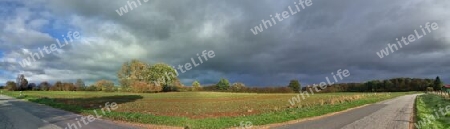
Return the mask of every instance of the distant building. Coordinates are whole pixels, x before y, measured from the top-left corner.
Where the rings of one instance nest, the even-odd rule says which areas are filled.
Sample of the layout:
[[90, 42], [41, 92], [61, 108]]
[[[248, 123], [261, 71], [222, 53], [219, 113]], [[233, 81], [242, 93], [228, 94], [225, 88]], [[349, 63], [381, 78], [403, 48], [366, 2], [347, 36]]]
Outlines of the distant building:
[[450, 92], [450, 84], [446, 84], [448, 85], [444, 85], [442, 88], [443, 91]]

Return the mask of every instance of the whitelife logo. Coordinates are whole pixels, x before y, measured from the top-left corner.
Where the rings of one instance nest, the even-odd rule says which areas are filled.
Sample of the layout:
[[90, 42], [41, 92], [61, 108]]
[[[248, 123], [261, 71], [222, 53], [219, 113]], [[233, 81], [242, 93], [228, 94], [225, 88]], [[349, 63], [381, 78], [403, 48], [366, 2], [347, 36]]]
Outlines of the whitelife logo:
[[[417, 40], [422, 38], [423, 36], [427, 35], [427, 31], [429, 33], [428, 34], [435, 30], [439, 29], [438, 23], [434, 22], [430, 24], [430, 22], [426, 22], [424, 29], [421, 24], [420, 27], [422, 31], [422, 33], [420, 33], [416, 30], [414, 30], [414, 34], [411, 34], [406, 37], [402, 37], [400, 41], [399, 38], [396, 38], [397, 44], [393, 44], [387, 43], [388, 47], [387, 47], [384, 49], [380, 50], [380, 52], [376, 52], [376, 53], [379, 57], [381, 59], [388, 56], [391, 53], [393, 53], [398, 50], [399, 50], [398, 45], [401, 49], [402, 48], [404, 44], [405, 46]], [[425, 29], [427, 30], [426, 32]], [[391, 50], [390, 52], [388, 51]], [[423, 35], [420, 35], [421, 34]], [[395, 50], [394, 49], [395, 47]]]
[[[130, 9], [130, 11], [142, 5], [141, 1], [140, 0], [136, 0], [138, 4], [137, 5], [135, 1], [127, 1], [127, 4], [122, 7], [118, 8], [120, 9], [115, 10], [119, 16], [121, 16], [127, 13], [128, 13], [128, 6]], [[143, 0], [143, 2], [147, 2], [150, 0]], [[134, 5], [134, 8], [131, 6]]]
[[[77, 31], [76, 31], [72, 33], [72, 31], [67, 32], [67, 36], [62, 35], [64, 42], [65, 43], [61, 43], [57, 38], [56, 41], [58, 43], [54, 43], [49, 46], [44, 46], [42, 50], [39, 46], [38, 51], [40, 52], [33, 52], [27, 51], [27, 53], [23, 53], [26, 54], [28, 53], [30, 56], [25, 59], [24, 58], [21, 63], [19, 60], [19, 64], [23, 67], [30, 66], [31, 64], [31, 59], [35, 62], [40, 59], [45, 57], [44, 50], [47, 55], [52, 53], [56, 51], [58, 51], [58, 49], [62, 49], [64, 46], [69, 45], [69, 42], [72, 43], [74, 39], [76, 40], [80, 39], [80, 33]], [[67, 38], [69, 38], [69, 41], [66, 39]]]
[[[299, 3], [295, 2], [294, 3], [296, 10], [295, 10], [289, 6], [288, 5], [289, 12], [287, 11], [283, 11], [281, 14], [277, 13], [276, 12], [275, 16], [279, 22], [283, 21], [285, 19], [289, 18], [290, 15], [293, 15], [299, 13], [303, 8], [303, 10], [307, 7], [311, 6], [313, 4], [312, 1], [313, 0], [299, 0]], [[276, 25], [277, 23], [273, 16], [271, 15], [270, 14], [271, 20], [261, 20], [262, 22], [263, 23], [258, 25], [260, 26], [255, 26], [254, 29], [250, 29], [251, 32], [255, 35], [264, 31], [264, 28], [261, 26], [264, 25], [265, 29], [268, 29], [268, 27], [272, 27], [272, 25]], [[282, 17], [282, 18], [280, 17], [281, 15]]]

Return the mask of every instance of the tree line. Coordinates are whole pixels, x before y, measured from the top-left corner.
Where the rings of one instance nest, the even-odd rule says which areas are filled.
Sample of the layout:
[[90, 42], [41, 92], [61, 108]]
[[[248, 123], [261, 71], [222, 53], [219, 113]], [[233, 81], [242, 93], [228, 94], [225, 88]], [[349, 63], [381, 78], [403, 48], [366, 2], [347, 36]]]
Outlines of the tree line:
[[152, 65], [136, 59], [124, 63], [117, 72], [117, 76], [120, 86], [115, 86], [114, 82], [109, 80], [100, 80], [89, 86], [86, 86], [82, 79], [78, 79], [75, 83], [56, 81], [53, 85], [45, 81], [38, 84], [28, 82], [24, 75], [19, 75], [16, 80], [16, 82], [9, 80], [4, 88], [7, 90], [14, 90], [59, 91], [101, 91], [110, 92], [119, 91], [124, 92], [147, 93], [170, 92], [197, 91], [239, 92], [252, 93], [291, 93], [309, 90], [309, 89], [314, 88], [321, 89], [320, 93], [339, 92], [396, 92], [413, 91], [440, 90], [444, 86], [439, 77], [435, 79], [405, 78], [397, 78], [382, 80], [373, 80], [362, 83], [343, 83], [328, 85], [324, 88], [308, 86], [302, 87], [298, 80], [290, 80], [287, 86], [263, 87], [247, 87], [243, 82], [236, 82], [231, 84], [227, 79], [221, 78], [217, 83], [212, 85], [202, 86], [199, 81], [192, 82], [192, 86], [184, 86], [178, 78], [178, 73], [172, 66], [162, 63], [158, 63]]
[[95, 83], [95, 84], [88, 86], [86, 86], [83, 80], [79, 79], [74, 83], [70, 82], [66, 82], [58, 81], [53, 84], [48, 83], [50, 82], [45, 81], [38, 84], [32, 83], [28, 83], [28, 82], [24, 75], [23, 74], [18, 76], [17, 82], [11, 81], [6, 82], [6, 86], [4, 86], [4, 89], [11, 91], [24, 91], [28, 90], [37, 91], [102, 91], [109, 92], [118, 91], [118, 87], [115, 87], [113, 82], [108, 80], [100, 80]]
[[382, 80], [373, 80], [362, 83], [342, 83], [330, 85], [326, 86], [326, 88], [314, 87], [313, 86], [301, 87], [296, 80], [292, 80], [288, 87], [295, 91], [301, 89], [304, 91], [317, 88], [321, 90], [320, 93], [339, 92], [395, 92], [418, 91], [423, 91], [430, 90], [438, 91], [442, 89], [445, 84], [440, 80], [439, 76], [435, 79], [431, 79], [409, 78], [397, 78]]

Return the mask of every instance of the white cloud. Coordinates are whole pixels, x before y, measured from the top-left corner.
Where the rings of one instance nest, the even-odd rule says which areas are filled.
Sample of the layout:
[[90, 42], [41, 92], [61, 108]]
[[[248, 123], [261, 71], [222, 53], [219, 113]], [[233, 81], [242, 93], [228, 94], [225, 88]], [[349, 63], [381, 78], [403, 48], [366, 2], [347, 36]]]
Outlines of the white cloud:
[[[181, 76], [183, 82], [190, 85], [192, 80], [199, 79], [212, 83], [222, 77], [232, 78], [236, 81], [258, 85], [272, 81], [278, 83], [284, 82], [288, 78], [306, 78], [308, 82], [322, 81], [322, 75], [336, 69], [348, 67], [364, 72], [371, 70], [371, 74], [361, 75], [361, 79], [348, 79], [365, 81], [374, 77], [383, 77], [385, 71], [390, 71], [390, 76], [409, 74], [409, 69], [416, 69], [431, 57], [442, 58], [442, 64], [450, 61], [444, 58], [449, 54], [444, 52], [449, 49], [450, 35], [448, 30], [450, 15], [446, 7], [450, 2], [417, 0], [411, 1], [404, 0], [393, 2], [387, 0], [383, 1], [365, 2], [353, 0], [344, 2], [316, 1], [312, 7], [275, 25], [260, 35], [254, 36], [249, 29], [261, 20], [286, 9], [293, 2], [264, 1], [256, 4], [252, 1], [231, 0], [227, 1], [180, 1], [176, 2], [150, 1], [120, 18], [115, 11], [118, 7], [123, 6], [124, 2], [103, 0], [94, 1], [82, 0], [71, 1], [49, 0], [39, 0], [37, 1], [21, 1], [25, 6], [13, 9], [11, 14], [0, 18], [0, 50], [5, 51], [0, 60], [12, 65], [1, 66], [14, 74], [26, 73], [31, 80], [47, 80], [51, 81], [80, 79], [115, 79], [116, 73], [121, 64], [134, 58], [144, 60], [150, 63], [165, 62], [174, 65], [185, 63], [202, 50], [214, 50], [217, 56], [199, 67]], [[399, 52], [390, 59], [379, 61], [372, 58], [374, 52], [385, 46], [386, 42], [393, 41], [397, 37], [409, 32], [425, 21], [436, 21], [442, 25], [440, 31], [429, 38], [411, 45]], [[79, 31], [82, 38], [63, 48], [60, 53], [51, 54], [25, 69], [10, 60], [20, 60], [29, 55], [23, 53], [36, 52], [37, 48], [52, 44], [68, 31]], [[445, 74], [424, 70], [416, 75], [428, 76], [432, 74]], [[249, 80], [239, 80], [243, 75]], [[0, 77], [0, 81], [4, 81], [6, 77]], [[392, 3], [387, 6], [385, 2]]]

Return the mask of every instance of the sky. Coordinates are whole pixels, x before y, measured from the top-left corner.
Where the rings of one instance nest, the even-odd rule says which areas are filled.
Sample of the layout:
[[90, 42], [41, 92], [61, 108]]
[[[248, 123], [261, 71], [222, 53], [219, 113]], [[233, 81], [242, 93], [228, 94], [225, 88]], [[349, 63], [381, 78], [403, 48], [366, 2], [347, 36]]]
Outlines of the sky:
[[[242, 82], [249, 86], [285, 86], [293, 79], [297, 79], [304, 85], [322, 82], [340, 69], [350, 70], [350, 75], [338, 82], [361, 82], [377, 79], [385, 79], [397, 77], [426, 78], [434, 78], [439, 75], [445, 83], [450, 83], [450, 1], [436, 0], [379, 0], [373, 1], [351, 0], [312, 0], [312, 5], [285, 19], [255, 35], [250, 29], [262, 24], [262, 20], [268, 20], [277, 13], [288, 11], [290, 6], [294, 9], [299, 0], [203, 0], [175, 1], [157, 0], [141, 1], [141, 4], [121, 16], [116, 11], [121, 7], [128, 6], [127, 1], [94, 0], [0, 0], [0, 84], [15, 79], [18, 74], [24, 74], [30, 82], [55, 81], [75, 82], [76, 79], [82, 79], [89, 83], [102, 79], [117, 81], [117, 72], [124, 62], [136, 59], [152, 64], [163, 62], [173, 66], [183, 65], [189, 62], [204, 50], [213, 50], [216, 56], [186, 72], [180, 74], [179, 78], [186, 85], [190, 85], [196, 79], [202, 84], [215, 84], [221, 78], [226, 78], [233, 82]], [[376, 52], [386, 48], [388, 43], [396, 43], [396, 38], [406, 37], [421, 29], [427, 23], [438, 23], [438, 29], [380, 59]], [[56, 39], [62, 41], [68, 32], [80, 32], [80, 38], [74, 40], [68, 45], [39, 59], [23, 68], [19, 63], [45, 46], [57, 43]], [[128, 0], [133, 3], [137, 0]]]

